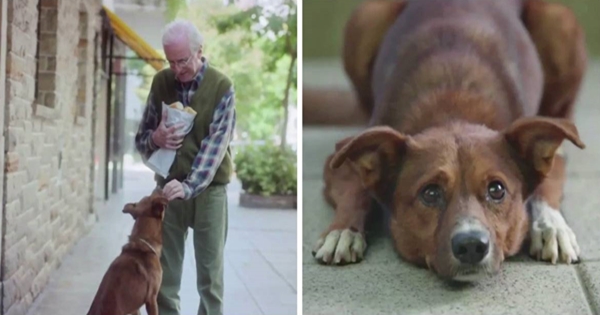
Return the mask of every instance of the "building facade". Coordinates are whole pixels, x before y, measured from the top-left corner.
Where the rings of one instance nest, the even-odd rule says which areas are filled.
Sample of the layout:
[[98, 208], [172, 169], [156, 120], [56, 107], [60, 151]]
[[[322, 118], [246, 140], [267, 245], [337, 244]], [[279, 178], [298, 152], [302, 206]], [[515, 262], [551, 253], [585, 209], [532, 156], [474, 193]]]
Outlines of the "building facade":
[[[106, 57], [109, 46], [110, 24], [103, 13], [102, 0], [1, 0], [0, 29], [0, 90], [0, 128], [3, 132], [1, 162], [5, 167], [0, 171], [1, 205], [0, 245], [1, 279], [1, 314], [17, 315], [26, 314], [29, 307], [48, 282], [50, 276], [73, 246], [96, 221], [95, 210], [99, 202], [103, 202], [119, 187], [119, 181], [110, 179], [112, 161], [119, 161], [118, 138], [118, 124], [113, 119], [124, 99], [119, 92], [123, 90], [122, 80], [109, 80], [108, 70], [117, 71], [123, 68], [118, 61], [111, 66]], [[124, 53], [124, 46], [117, 42], [113, 48], [115, 54]]]

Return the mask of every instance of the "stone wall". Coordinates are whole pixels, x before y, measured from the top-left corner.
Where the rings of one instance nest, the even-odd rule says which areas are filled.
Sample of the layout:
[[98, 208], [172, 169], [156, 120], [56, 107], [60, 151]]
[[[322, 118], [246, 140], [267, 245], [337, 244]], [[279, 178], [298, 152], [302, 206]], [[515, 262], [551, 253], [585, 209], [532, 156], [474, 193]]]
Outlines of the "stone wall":
[[[7, 36], [5, 112], [5, 171], [3, 197], [5, 205], [3, 214], [4, 230], [2, 286], [4, 293], [3, 314], [25, 314], [27, 309], [46, 284], [51, 272], [57, 268], [65, 255], [88, 227], [93, 217], [92, 194], [93, 186], [91, 173], [94, 153], [92, 145], [92, 114], [104, 110], [95, 106], [106, 106], [100, 102], [94, 102], [94, 39], [95, 33], [100, 27], [99, 13], [101, 0], [9, 0], [7, 11]], [[38, 8], [42, 12], [38, 34]]]
[[[0, 165], [5, 166], [5, 153], [4, 146], [5, 148], [6, 131], [4, 127], [5, 119], [5, 114], [7, 107], [5, 106], [6, 102], [6, 71], [0, 71], [0, 106], [2, 106], [0, 112], [0, 130], [2, 130], [2, 137], [3, 141], [0, 141]], [[7, 46], [7, 12], [8, 2], [0, 0], [0, 69], [6, 69], [6, 56], [7, 50], [2, 48]], [[4, 217], [4, 173], [4, 167], [0, 167], [0, 192], [0, 203], [3, 207], [0, 207], [0, 218]], [[0, 224], [0, 236], [4, 235], [3, 224]], [[3, 237], [0, 237], [0, 251], [3, 247]], [[1, 310], [1, 303], [0, 305], [0, 312]], [[1, 258], [1, 251], [0, 256]]]

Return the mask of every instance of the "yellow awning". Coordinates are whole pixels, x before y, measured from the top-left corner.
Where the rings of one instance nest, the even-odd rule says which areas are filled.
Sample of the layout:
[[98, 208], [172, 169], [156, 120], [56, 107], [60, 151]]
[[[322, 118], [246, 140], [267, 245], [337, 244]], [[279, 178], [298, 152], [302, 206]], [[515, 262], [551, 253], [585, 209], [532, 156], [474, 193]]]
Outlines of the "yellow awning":
[[164, 58], [145, 41], [122, 20], [114, 13], [104, 6], [102, 7], [106, 12], [116, 36], [135, 52], [139, 57], [143, 59], [158, 71], [164, 67], [164, 63], [158, 60]]

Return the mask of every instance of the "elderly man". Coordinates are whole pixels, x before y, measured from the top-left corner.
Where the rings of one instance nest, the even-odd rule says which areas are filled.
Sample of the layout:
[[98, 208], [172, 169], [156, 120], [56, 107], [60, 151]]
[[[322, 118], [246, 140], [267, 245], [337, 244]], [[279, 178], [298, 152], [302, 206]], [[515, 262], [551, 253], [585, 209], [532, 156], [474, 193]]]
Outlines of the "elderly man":
[[[175, 149], [177, 153], [167, 178], [155, 175], [158, 187], [162, 187], [170, 202], [166, 211], [163, 226], [163, 248], [161, 258], [163, 273], [162, 285], [158, 296], [159, 314], [164, 315], [179, 315], [179, 295], [185, 244], [188, 228], [192, 228], [196, 262], [197, 288], [201, 299], [198, 314], [209, 315], [223, 314], [223, 254], [227, 231], [227, 198], [226, 189], [233, 168], [229, 145], [235, 123], [234, 94], [232, 83], [229, 78], [210, 65], [202, 55], [203, 37], [195, 26], [188, 21], [178, 20], [166, 25], [162, 39], [163, 47], [170, 67], [159, 72], [154, 76], [146, 107], [135, 140], [137, 149], [145, 160], [158, 148]], [[192, 130], [183, 137], [178, 133], [179, 126], [165, 126], [166, 112], [161, 111], [162, 102], [169, 104], [177, 101], [194, 109], [197, 113]]]

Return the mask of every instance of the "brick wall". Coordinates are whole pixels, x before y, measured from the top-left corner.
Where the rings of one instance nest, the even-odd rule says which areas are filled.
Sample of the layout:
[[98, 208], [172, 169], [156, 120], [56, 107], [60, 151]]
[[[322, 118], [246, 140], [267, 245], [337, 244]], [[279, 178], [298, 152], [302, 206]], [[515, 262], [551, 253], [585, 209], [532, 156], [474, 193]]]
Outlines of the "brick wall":
[[[7, 9], [8, 3], [5, 1], [0, 1], [0, 69], [6, 69], [6, 49], [2, 49], [2, 47], [7, 47]], [[0, 102], [1, 106], [0, 115], [0, 130], [2, 130], [2, 140], [6, 139], [6, 131], [4, 127], [6, 106], [5, 107], [6, 101], [5, 95], [6, 87], [6, 71], [0, 71]], [[0, 167], [0, 191], [0, 200], [2, 207], [0, 207], [0, 218], [4, 217], [4, 174], [4, 167]], [[0, 165], [5, 165], [5, 157], [4, 153], [5, 141], [0, 141]], [[4, 235], [2, 224], [0, 224], [0, 236]], [[0, 237], [0, 249], [3, 249], [3, 238]]]
[[[4, 290], [3, 313], [12, 315], [25, 314], [27, 309], [46, 284], [51, 272], [58, 267], [65, 254], [86, 230], [91, 218], [92, 182], [91, 176], [92, 138], [92, 113], [98, 110], [93, 103], [93, 57], [94, 41], [90, 40], [99, 26], [100, 0], [40, 0], [8, 1], [7, 16], [7, 39], [5, 113], [4, 123], [7, 130], [5, 137], [4, 231], [2, 283]], [[43, 12], [40, 22], [40, 42], [38, 55], [38, 4]], [[80, 32], [80, 15], [87, 18], [86, 31]], [[84, 75], [83, 86], [78, 81], [79, 75]], [[82, 54], [86, 60], [77, 62]], [[87, 34], [85, 41], [79, 39]]]

